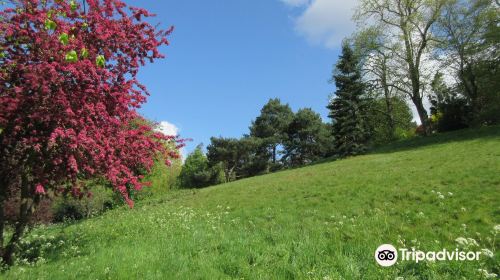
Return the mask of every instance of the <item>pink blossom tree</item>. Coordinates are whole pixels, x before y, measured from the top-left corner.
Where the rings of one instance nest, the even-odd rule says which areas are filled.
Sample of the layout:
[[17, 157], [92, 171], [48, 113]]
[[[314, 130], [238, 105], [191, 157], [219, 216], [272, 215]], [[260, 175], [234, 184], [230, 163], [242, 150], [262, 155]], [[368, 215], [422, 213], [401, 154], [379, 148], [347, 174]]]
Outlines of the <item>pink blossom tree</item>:
[[[64, 191], [79, 195], [86, 191], [83, 183], [86, 179], [98, 177], [106, 178], [132, 208], [133, 203], [129, 197], [129, 191], [140, 190], [143, 186], [139, 170], [149, 170], [157, 153], [167, 155], [166, 159], [178, 156], [175, 149], [168, 150], [165, 141], [176, 142], [175, 138], [156, 132], [147, 122], [137, 121], [140, 117], [136, 111], [146, 100], [147, 89], [137, 81], [137, 74], [140, 66], [163, 57], [159, 52], [158, 47], [168, 44], [167, 37], [173, 29], [160, 30], [146, 22], [144, 18], [154, 16], [143, 9], [128, 7], [120, 0], [88, 0], [81, 2], [70, 0], [9, 0], [5, 9], [0, 12], [0, 203], [0, 250], [4, 263], [11, 266], [13, 253], [26, 228], [30, 216], [40, 201], [49, 194]], [[12, 237], [4, 242], [4, 202], [14, 194], [20, 195], [19, 214]]]

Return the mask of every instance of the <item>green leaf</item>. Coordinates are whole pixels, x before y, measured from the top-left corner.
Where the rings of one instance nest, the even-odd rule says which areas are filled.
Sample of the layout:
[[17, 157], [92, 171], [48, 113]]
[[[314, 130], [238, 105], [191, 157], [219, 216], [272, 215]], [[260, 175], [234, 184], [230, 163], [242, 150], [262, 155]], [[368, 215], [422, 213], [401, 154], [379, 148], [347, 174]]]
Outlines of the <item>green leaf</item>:
[[6, 58], [4, 57], [6, 56], [4, 52], [0, 52], [0, 59], [2, 58]]
[[88, 50], [86, 48], [82, 48], [81, 51], [81, 57], [85, 59], [88, 58], [89, 54]]
[[78, 7], [77, 3], [75, 2], [77, 1], [71, 0], [70, 3], [71, 10], [74, 12]]
[[104, 56], [102, 55], [98, 55], [96, 58], [96, 65], [99, 67], [103, 68], [105, 65], [105, 61], [106, 63]]
[[57, 24], [53, 21], [49, 19], [48, 18], [45, 22], [45, 29], [48, 30], [55, 30], [57, 28]]
[[65, 59], [67, 62], [71, 62], [71, 63], [79, 61], [78, 60], [78, 56], [76, 51], [74, 50], [72, 50], [67, 53], [66, 54]]
[[63, 33], [59, 36], [59, 40], [63, 45], [67, 45], [69, 41], [69, 37], [67, 33]]

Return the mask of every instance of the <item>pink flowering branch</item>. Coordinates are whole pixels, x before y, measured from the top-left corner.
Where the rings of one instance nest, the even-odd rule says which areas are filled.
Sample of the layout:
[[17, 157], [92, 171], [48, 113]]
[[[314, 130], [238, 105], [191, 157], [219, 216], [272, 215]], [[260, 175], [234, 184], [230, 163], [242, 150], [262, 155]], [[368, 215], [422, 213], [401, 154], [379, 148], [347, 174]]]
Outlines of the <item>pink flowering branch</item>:
[[168, 43], [167, 37], [174, 29], [158, 30], [143, 19], [154, 15], [143, 9], [127, 7], [121, 0], [87, 0], [85, 12], [77, 1], [47, 0], [11, 1], [11, 7], [0, 11], [0, 123], [0, 204], [4, 202], [15, 189], [20, 189], [21, 199], [19, 222], [9, 246], [3, 247], [3, 216], [0, 212], [0, 249], [5, 263], [12, 263], [13, 246], [20, 238], [29, 215], [39, 200], [49, 193], [68, 190], [75, 196], [82, 196], [82, 180], [98, 177], [105, 177], [132, 208], [133, 204], [129, 197], [130, 190], [140, 190], [143, 186], [139, 177], [139, 170], [150, 170], [157, 154], [162, 154], [167, 162], [178, 156], [176, 149], [169, 149], [165, 142], [175, 143], [178, 139], [155, 132], [147, 122], [136, 122], [140, 118], [136, 111], [146, 100], [147, 90], [137, 79], [138, 69], [147, 63], [164, 57], [157, 48]]

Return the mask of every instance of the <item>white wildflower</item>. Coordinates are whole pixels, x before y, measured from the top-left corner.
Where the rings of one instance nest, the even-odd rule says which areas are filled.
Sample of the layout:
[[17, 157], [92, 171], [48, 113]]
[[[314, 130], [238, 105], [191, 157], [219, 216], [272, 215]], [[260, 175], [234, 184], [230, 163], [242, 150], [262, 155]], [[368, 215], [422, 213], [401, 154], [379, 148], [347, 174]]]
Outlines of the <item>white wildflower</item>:
[[462, 212], [466, 212], [467, 211], [465, 207], [461, 207], [461, 210]]
[[476, 240], [472, 238], [467, 238], [468, 243], [473, 246], [479, 246]]
[[438, 198], [443, 199], [445, 198], [445, 196], [441, 194], [440, 195], [439, 193]]
[[494, 228], [494, 230], [497, 234], [498, 233], [500, 232], [500, 225], [496, 225]]
[[492, 258], [494, 257], [494, 253], [490, 250], [485, 248], [486, 249], [482, 249], [481, 252], [484, 255], [488, 257]]
[[453, 193], [452, 192], [448, 192], [449, 197], [450, 196], [453, 196]]
[[483, 277], [487, 279], [492, 279], [497, 277], [497, 274], [493, 273], [489, 273], [487, 270], [483, 269], [478, 269], [478, 271], [482, 276]]
[[468, 242], [466, 238], [460, 237], [458, 238], [455, 239], [455, 240], [459, 245], [463, 246], [467, 246], [468, 244]]

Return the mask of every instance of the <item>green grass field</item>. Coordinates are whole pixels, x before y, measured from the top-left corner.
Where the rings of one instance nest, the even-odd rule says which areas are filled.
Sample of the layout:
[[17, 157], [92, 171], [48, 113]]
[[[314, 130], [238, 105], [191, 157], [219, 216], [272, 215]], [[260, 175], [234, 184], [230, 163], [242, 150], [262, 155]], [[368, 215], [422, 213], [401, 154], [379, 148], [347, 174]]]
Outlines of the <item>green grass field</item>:
[[[462, 131], [402, 142], [375, 151], [368, 155], [261, 176], [199, 190], [173, 191], [163, 196], [139, 202], [133, 210], [122, 208], [110, 211], [102, 216], [78, 223], [37, 228], [32, 231], [23, 246], [31, 249], [20, 263], [0, 276], [7, 279], [303, 279], [438, 279], [482, 279], [480, 268], [500, 275], [499, 233], [493, 228], [500, 223], [500, 127]], [[374, 259], [375, 248], [384, 243], [427, 251], [456, 248], [459, 236], [477, 241], [468, 248], [474, 251], [485, 249], [495, 252], [493, 257], [482, 256], [480, 261], [458, 262], [400, 262], [389, 268], [378, 267]], [[37, 251], [42, 257], [30, 259]]]

